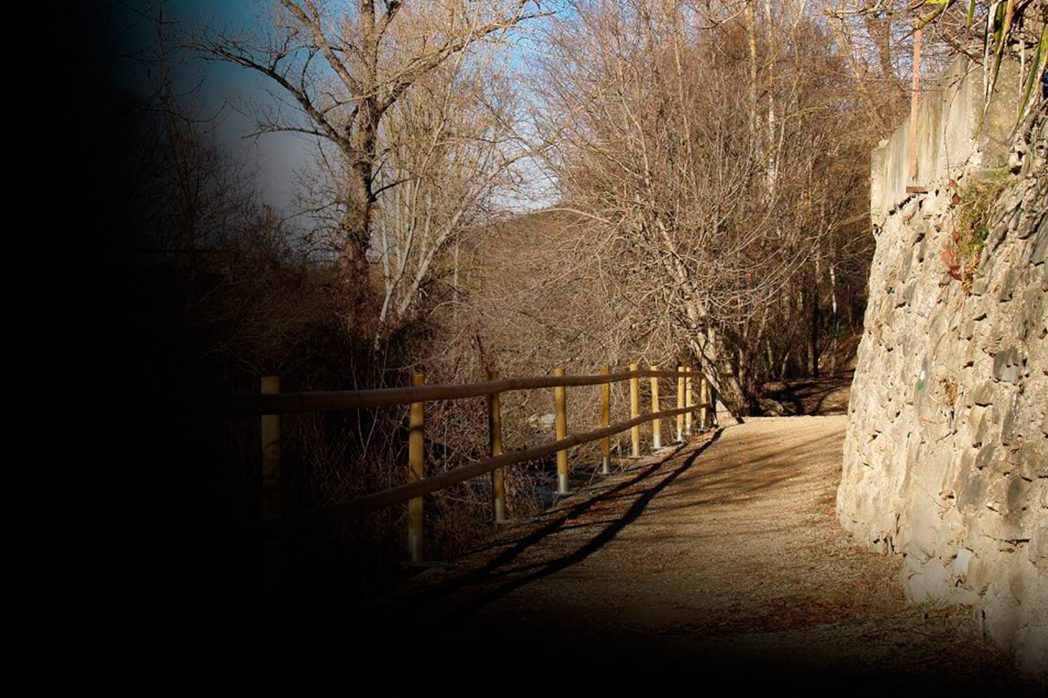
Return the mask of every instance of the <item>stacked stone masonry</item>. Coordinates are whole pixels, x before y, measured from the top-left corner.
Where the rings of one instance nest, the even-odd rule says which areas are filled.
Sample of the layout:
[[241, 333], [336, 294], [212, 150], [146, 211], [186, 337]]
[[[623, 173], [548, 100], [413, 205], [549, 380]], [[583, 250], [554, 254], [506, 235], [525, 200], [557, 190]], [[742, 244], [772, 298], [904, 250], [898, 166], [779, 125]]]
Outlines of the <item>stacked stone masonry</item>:
[[[837, 509], [844, 527], [879, 550], [904, 556], [903, 585], [914, 601], [939, 600], [971, 605], [989, 637], [1013, 652], [1019, 666], [1048, 677], [1048, 263], [1048, 117], [1043, 103], [1015, 134], [1012, 149], [993, 161], [982, 153], [925, 185], [928, 193], [911, 195], [876, 212], [881, 221], [869, 284], [869, 300], [849, 409], [850, 416]], [[979, 178], [1008, 178], [988, 220], [989, 233], [970, 284], [949, 277], [942, 253], [951, 243], [958, 210], [951, 197]]]

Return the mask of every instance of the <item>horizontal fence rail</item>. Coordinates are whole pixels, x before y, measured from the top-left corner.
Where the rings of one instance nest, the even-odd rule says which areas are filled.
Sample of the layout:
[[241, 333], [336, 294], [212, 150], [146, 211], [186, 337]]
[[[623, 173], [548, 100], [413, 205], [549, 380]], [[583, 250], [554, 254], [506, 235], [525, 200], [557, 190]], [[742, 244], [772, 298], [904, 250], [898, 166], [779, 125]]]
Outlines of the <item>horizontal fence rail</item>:
[[[407, 405], [412, 403], [484, 397], [511, 391], [563, 387], [587, 386], [621, 382], [635, 378], [677, 378], [679, 374], [675, 371], [638, 370], [605, 375], [557, 376], [506, 379], [467, 384], [439, 384], [420, 386], [348, 391], [327, 391], [248, 395], [216, 396], [187, 400], [189, 411], [202, 415], [245, 416], [339, 411]], [[685, 375], [700, 376], [696, 371]]]
[[267, 535], [278, 535], [307, 529], [321, 522], [331, 522], [353, 518], [424, 496], [472, 478], [480, 476], [500, 468], [546, 457], [567, 449], [621, 433], [633, 428], [663, 417], [671, 417], [696, 409], [697, 405], [692, 407], [678, 408], [641, 416], [603, 428], [567, 437], [549, 444], [503, 454], [426, 478], [299, 514], [295, 517], [272, 519], [264, 522], [264, 529]]
[[[198, 416], [259, 416], [261, 421], [264, 515], [260, 530], [267, 541], [305, 531], [324, 523], [346, 520], [408, 502], [408, 548], [412, 562], [422, 561], [424, 496], [476, 477], [491, 474], [495, 522], [506, 520], [504, 467], [557, 455], [557, 494], [568, 495], [568, 449], [593, 442], [600, 441], [601, 474], [609, 474], [610, 437], [630, 431], [630, 457], [640, 458], [640, 426], [653, 422], [652, 447], [657, 451], [661, 445], [661, 419], [676, 418], [676, 441], [681, 442], [690, 433], [694, 414], [701, 429], [706, 427], [708, 410], [715, 405], [715, 393], [703, 373], [681, 365], [677, 370], [640, 369], [634, 362], [628, 371], [613, 373], [607, 365], [596, 375], [567, 376], [558, 368], [552, 376], [500, 379], [490, 372], [488, 381], [471, 384], [424, 385], [423, 375], [413, 375], [412, 386], [369, 390], [281, 393], [279, 378], [264, 377], [261, 394], [199, 398], [182, 405]], [[288, 516], [280, 503], [280, 415], [401, 406], [409, 406], [408, 483]], [[490, 457], [435, 475], [425, 477], [425, 404], [432, 401], [465, 399], [487, 397]], [[554, 388], [554, 442], [506, 453], [502, 446], [500, 395], [504, 392]], [[600, 428], [578, 434], [568, 435], [566, 400], [566, 387], [600, 386]], [[629, 381], [630, 419], [610, 424], [610, 384]], [[676, 389], [676, 409], [660, 409], [658, 379], [672, 379]], [[650, 379], [651, 413], [640, 414], [640, 379]], [[700, 394], [698, 402], [693, 397], [693, 380], [699, 381]]]

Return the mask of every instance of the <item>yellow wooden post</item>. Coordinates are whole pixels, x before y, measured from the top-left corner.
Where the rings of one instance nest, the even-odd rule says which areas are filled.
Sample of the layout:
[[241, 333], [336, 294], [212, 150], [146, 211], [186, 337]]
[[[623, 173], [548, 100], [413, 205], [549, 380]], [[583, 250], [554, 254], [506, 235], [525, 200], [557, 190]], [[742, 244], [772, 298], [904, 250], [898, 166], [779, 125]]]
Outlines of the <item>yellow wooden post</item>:
[[[283, 513], [283, 507], [281, 487], [281, 432], [280, 415], [262, 415], [260, 422], [262, 473], [262, 513], [264, 519], [279, 518]], [[283, 541], [279, 539], [269, 539], [263, 545], [264, 583], [267, 607], [272, 611], [280, 608], [284, 600], [283, 577]], [[280, 394], [280, 379], [276, 376], [263, 376], [261, 380], [261, 394]]]
[[[677, 391], [677, 408], [682, 410], [685, 406], [685, 378], [683, 374], [684, 366], [678, 366]], [[684, 414], [682, 413], [677, 415], [676, 420], [676, 440], [678, 443], [683, 442], [684, 430]]]
[[711, 402], [711, 393], [709, 383], [706, 376], [702, 375], [700, 379], [700, 414], [699, 421], [700, 429], [704, 429], [711, 426], [708, 420], [708, 408], [712, 407]]
[[[555, 407], [555, 436], [558, 441], [567, 437], [566, 392], [565, 387], [554, 387]], [[556, 455], [557, 463], [558, 487], [558, 494], [568, 494], [568, 453], [566, 449], [558, 451]], [[556, 368], [553, 375], [560, 378], [566, 375], [564, 368]]]
[[[688, 374], [685, 380], [685, 407], [692, 408], [694, 404], [693, 399], [693, 378], [691, 374], [692, 370], [690, 366], [687, 368]], [[692, 429], [692, 410], [690, 409], [685, 415], [685, 435], [690, 436]]]
[[[630, 379], [630, 414], [632, 420], [640, 416], [640, 408], [639, 377], [634, 377]], [[631, 428], [631, 455], [635, 458], [640, 458], [640, 426], [636, 425]], [[631, 372], [637, 372], [640, 366], [636, 363], [631, 363], [629, 368]]]
[[[279, 415], [262, 415], [261, 420], [262, 473], [263, 517], [268, 519], [280, 517], [283, 512], [281, 492], [281, 428]], [[261, 380], [261, 394], [278, 394], [280, 390], [280, 379], [276, 376], [264, 376]]]
[[[409, 409], [409, 482], [421, 480], [424, 476], [424, 402], [412, 402]], [[421, 562], [423, 554], [423, 497], [409, 499], [409, 533], [408, 537], [410, 560], [414, 563]], [[412, 386], [420, 386], [424, 384], [424, 375], [415, 373], [412, 377]]]
[[[500, 400], [499, 392], [488, 396], [489, 451], [492, 458], [503, 454], [502, 437]], [[497, 524], [505, 521], [506, 515], [504, 468], [497, 468], [491, 472], [492, 478], [494, 517]], [[496, 372], [488, 372], [488, 380], [493, 381], [497, 379]]]
[[[600, 426], [603, 428], [610, 426], [610, 405], [611, 387], [610, 383], [603, 383], [600, 388], [601, 398], [601, 403]], [[603, 437], [600, 443], [602, 461], [601, 464], [601, 473], [605, 475], [609, 474], [610, 458], [610, 437]], [[601, 375], [610, 375], [611, 370], [610, 366], [604, 366], [600, 368]]]
[[[656, 414], [660, 411], [659, 396], [659, 379], [654, 376], [650, 378], [651, 400], [652, 413]], [[655, 418], [652, 422], [652, 446], [653, 450], [657, 450], [661, 448], [661, 418]], [[658, 371], [658, 365], [651, 365], [649, 370]]]

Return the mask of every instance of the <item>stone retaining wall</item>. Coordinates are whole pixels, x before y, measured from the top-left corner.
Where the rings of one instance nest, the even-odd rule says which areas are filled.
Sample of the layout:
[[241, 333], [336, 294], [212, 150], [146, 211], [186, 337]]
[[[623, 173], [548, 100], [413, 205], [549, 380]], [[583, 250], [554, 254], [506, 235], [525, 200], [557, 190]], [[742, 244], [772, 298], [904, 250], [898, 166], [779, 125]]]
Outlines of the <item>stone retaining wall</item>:
[[[872, 204], [883, 207], [871, 272], [868, 305], [851, 396], [842, 480], [836, 505], [843, 527], [880, 550], [904, 556], [903, 583], [913, 600], [938, 599], [971, 605], [990, 637], [1014, 652], [1019, 665], [1048, 677], [1048, 264], [1048, 167], [1048, 114], [1041, 114], [1024, 125], [1011, 152], [973, 149], [965, 161], [953, 162], [927, 183], [928, 193], [900, 196], [885, 159], [874, 156], [874, 190], [891, 193]], [[949, 277], [942, 253], [951, 245], [958, 207], [952, 200], [955, 191], [965, 192], [974, 180], [992, 176], [1009, 178], [989, 218], [989, 234], [970, 286]]]

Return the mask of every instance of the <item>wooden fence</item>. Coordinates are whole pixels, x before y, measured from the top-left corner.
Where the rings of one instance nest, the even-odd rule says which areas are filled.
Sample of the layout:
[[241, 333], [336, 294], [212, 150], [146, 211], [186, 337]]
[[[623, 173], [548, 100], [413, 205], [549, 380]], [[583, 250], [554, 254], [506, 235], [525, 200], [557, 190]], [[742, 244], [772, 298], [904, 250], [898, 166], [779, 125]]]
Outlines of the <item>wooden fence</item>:
[[[263, 377], [260, 395], [226, 396], [210, 400], [202, 407], [206, 412], [261, 416], [264, 530], [268, 537], [283, 535], [327, 521], [339, 521], [406, 502], [409, 508], [409, 549], [412, 562], [420, 562], [423, 555], [423, 496], [486, 473], [491, 475], [495, 521], [505, 521], [506, 513], [504, 467], [556, 455], [559, 494], [568, 494], [569, 448], [600, 440], [602, 474], [609, 473], [610, 437], [629, 430], [632, 457], [641, 457], [641, 425], [652, 423], [652, 449], [661, 448], [661, 419], [676, 417], [676, 440], [680, 442], [691, 433], [694, 413], [700, 429], [710, 425], [709, 413], [716, 397], [703, 374], [683, 366], [674, 371], [660, 370], [655, 365], [644, 371], [632, 363], [628, 372], [613, 373], [605, 366], [598, 375], [566, 376], [564, 369], [556, 369], [552, 376], [498, 380], [493, 374], [487, 382], [453, 385], [425, 385], [423, 375], [413, 375], [411, 387], [352, 391], [294, 393], [281, 393], [278, 377]], [[405, 484], [288, 517], [284, 515], [280, 493], [280, 415], [285, 414], [385, 407], [409, 404], [408, 476]], [[490, 458], [426, 477], [424, 443], [425, 403], [437, 400], [452, 400], [487, 396]], [[548, 389], [554, 390], [555, 416], [555, 442], [505, 454], [502, 445], [500, 395], [506, 391]], [[600, 385], [600, 428], [569, 436], [566, 403], [566, 388]], [[630, 382], [630, 419], [610, 425], [611, 383]], [[676, 380], [676, 408], [662, 410], [659, 401], [659, 379]], [[640, 413], [640, 380], [650, 379], [651, 413]], [[699, 402], [694, 401], [693, 382], [697, 378], [700, 384]]]

